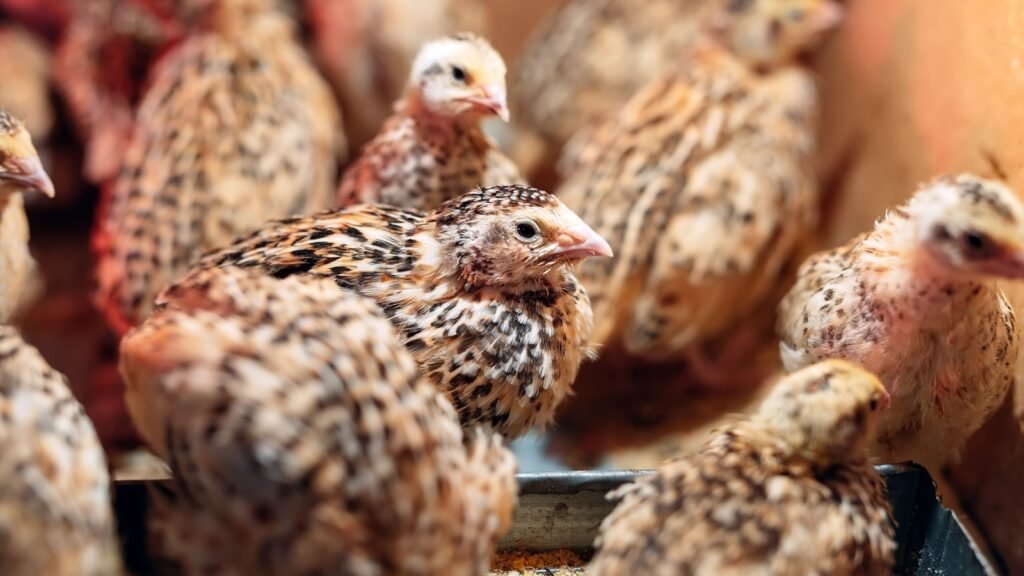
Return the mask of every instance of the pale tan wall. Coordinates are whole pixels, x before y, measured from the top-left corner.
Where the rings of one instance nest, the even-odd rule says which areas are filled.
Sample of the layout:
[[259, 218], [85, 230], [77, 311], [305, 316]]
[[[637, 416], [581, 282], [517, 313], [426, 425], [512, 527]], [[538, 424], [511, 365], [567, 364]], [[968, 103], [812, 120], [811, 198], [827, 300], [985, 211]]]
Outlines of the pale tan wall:
[[828, 238], [838, 243], [867, 226], [884, 207], [907, 197], [916, 183], [940, 172], [970, 170], [986, 175], [996, 174], [989, 157], [996, 161], [1012, 185], [1024, 189], [1024, 0], [849, 0], [845, 25], [818, 60], [824, 98], [823, 172], [829, 182], [841, 173], [839, 194], [832, 212], [835, 221]]

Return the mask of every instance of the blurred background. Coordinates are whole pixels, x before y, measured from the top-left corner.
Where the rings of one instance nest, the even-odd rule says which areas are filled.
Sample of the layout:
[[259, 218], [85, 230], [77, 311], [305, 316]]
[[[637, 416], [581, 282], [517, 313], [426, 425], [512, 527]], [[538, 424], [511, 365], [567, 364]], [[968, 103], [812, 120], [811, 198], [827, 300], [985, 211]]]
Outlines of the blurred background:
[[[905, 199], [919, 183], [939, 173], [971, 171], [1024, 190], [1024, 92], [1024, 0], [845, 0], [846, 20], [812, 59], [824, 101], [817, 172], [827, 201], [814, 248], [838, 245], [867, 228], [887, 208]], [[89, 238], [103, 180], [116, 171], [131, 106], [137, 102], [149, 67], [164, 48], [163, 30], [141, 12], [109, 8], [115, 0], [0, 0], [0, 104], [27, 122], [57, 188], [55, 200], [30, 199], [32, 248], [45, 280], [45, 291], [21, 320], [27, 337], [57, 369], [65, 373], [92, 417], [109, 451], [116, 457], [138, 445], [123, 407], [115, 360], [116, 342], [89, 301], [93, 284]], [[555, 430], [546, 438], [530, 438], [521, 451], [533, 455], [525, 469], [602, 466], [647, 467], [696, 443], [726, 415], [746, 410], [759, 392], [707, 397], [666, 386], [645, 387], [645, 383], [676, 377], [671, 367], [622, 366], [614, 357], [585, 368]], [[1024, 405], [1024, 391], [1017, 389], [990, 422], [971, 440], [961, 462], [948, 469], [946, 496], [958, 499], [1008, 573], [1024, 573], [1024, 439], [1012, 417], [1014, 400]], [[358, 9], [356, 0], [281, 1], [302, 23], [305, 39], [341, 100], [352, 151], [376, 132], [407, 72], [379, 55], [355, 55], [347, 61], [332, 58], [358, 49], [344, 43], [346, 26], [359, 26]], [[549, 0], [486, 0], [465, 8], [454, 2], [452, 19], [436, 23], [415, 12], [431, 2], [380, 0], [380, 5], [408, 19], [416, 33], [393, 44], [414, 51], [427, 36], [464, 26], [485, 33], [515, 71], [524, 42], [556, 3]], [[77, 74], [94, 75], [93, 81], [114, 87], [118, 101], [92, 121], [101, 127], [84, 128], [58, 82], [87, 81]], [[507, 140], [507, 127], [498, 127], [497, 138], [508, 145], [539, 187], [551, 186], [550, 156], [520, 140]], [[89, 38], [90, 27], [78, 29], [77, 47], [59, 49], [83, 18], [108, 26], [102, 38]], [[68, 63], [90, 50], [99, 66], [76, 68]], [[1024, 292], [1007, 286], [1021, 314]], [[83, 153], [84, 133], [95, 139], [88, 155]], [[633, 65], [629, 51], [612, 65]], [[374, 90], [360, 92], [358, 82], [372, 83]], [[512, 118], [522, 113], [513, 100]]]

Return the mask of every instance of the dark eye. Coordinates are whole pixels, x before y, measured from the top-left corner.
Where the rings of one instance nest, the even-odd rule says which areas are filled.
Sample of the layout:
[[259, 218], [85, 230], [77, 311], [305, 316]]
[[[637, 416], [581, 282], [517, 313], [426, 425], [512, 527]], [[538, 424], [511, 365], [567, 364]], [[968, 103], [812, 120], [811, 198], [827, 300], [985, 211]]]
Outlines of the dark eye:
[[458, 82], [462, 83], [466, 83], [467, 79], [467, 75], [466, 71], [462, 68], [458, 66], [454, 66], [452, 69], [452, 77]]
[[962, 242], [967, 248], [973, 252], [978, 253], [987, 251], [990, 246], [990, 241], [986, 235], [972, 231], [968, 231], [962, 234]]
[[869, 409], [872, 411], [876, 411], [878, 407], [879, 403], [877, 398], [876, 397], [872, 397], [869, 402]]
[[516, 234], [519, 239], [529, 242], [535, 240], [539, 235], [539, 230], [534, 222], [526, 221], [517, 223], [516, 228]]

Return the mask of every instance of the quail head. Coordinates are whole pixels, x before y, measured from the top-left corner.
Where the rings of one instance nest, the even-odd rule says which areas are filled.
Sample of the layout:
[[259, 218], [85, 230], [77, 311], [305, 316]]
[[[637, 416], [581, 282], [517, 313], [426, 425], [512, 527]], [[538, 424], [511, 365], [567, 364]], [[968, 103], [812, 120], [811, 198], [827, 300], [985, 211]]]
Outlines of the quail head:
[[836, 0], [720, 0], [716, 11], [711, 14], [709, 25], [711, 33], [727, 50], [753, 67], [774, 67], [791, 62], [801, 53], [818, 42], [824, 34], [839, 24], [843, 15], [843, 10]]
[[42, 164], [28, 131], [22, 122], [0, 108], [0, 195], [6, 197], [13, 193], [38, 192], [50, 197], [54, 196], [54, 187]]

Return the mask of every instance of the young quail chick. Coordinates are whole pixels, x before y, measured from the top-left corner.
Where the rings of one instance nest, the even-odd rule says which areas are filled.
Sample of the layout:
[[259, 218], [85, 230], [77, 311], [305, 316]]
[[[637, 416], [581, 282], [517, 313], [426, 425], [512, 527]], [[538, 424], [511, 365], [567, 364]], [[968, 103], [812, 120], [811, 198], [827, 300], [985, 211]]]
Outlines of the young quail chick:
[[870, 232], [833, 251], [815, 255], [799, 269], [797, 283], [779, 306], [779, 331], [783, 364], [790, 371], [824, 358], [837, 357], [858, 361], [879, 375], [893, 398], [893, 406], [881, 420], [875, 452], [888, 461], [916, 460], [937, 473], [942, 464], [956, 456], [964, 441], [985, 422], [1003, 399], [1014, 380], [1019, 347], [1013, 311], [997, 284], [999, 279], [1024, 278], [1024, 206], [1010, 189], [999, 183], [966, 174], [939, 178], [923, 186], [906, 204], [887, 213]]
[[272, 219], [319, 210], [329, 205], [333, 183], [339, 118], [328, 89], [297, 42], [291, 22], [273, 8], [270, 0], [208, 0], [185, 3], [187, 17], [198, 22], [187, 38], [161, 61], [139, 110], [133, 137], [107, 207], [95, 231], [95, 246], [98, 256], [98, 293], [95, 299], [116, 332], [123, 332], [148, 315], [155, 295], [184, 271], [201, 253], [226, 244]]
[[833, 360], [811, 366], [782, 379], [770, 393], [755, 416], [728, 427], [697, 452], [665, 464], [657, 472], [611, 494], [621, 502], [604, 521], [596, 545], [598, 549], [589, 571], [593, 576], [633, 575], [642, 576], [703, 575], [892, 574], [895, 553], [894, 528], [883, 482], [867, 460], [866, 450], [880, 412], [888, 402], [888, 394], [875, 376], [845, 361]]
[[[333, 279], [340, 285], [378, 301], [431, 383], [450, 397], [465, 427], [486, 423], [509, 438], [550, 423], [557, 405], [567, 396], [581, 361], [592, 352], [586, 345], [592, 325], [588, 297], [573, 275], [573, 266], [586, 257], [612, 255], [607, 243], [551, 194], [521, 186], [505, 186], [478, 190], [448, 202], [428, 215], [387, 206], [361, 205], [338, 212], [277, 222], [218, 252], [208, 255], [197, 265], [200, 269], [213, 266], [255, 268], [270, 276], [316, 275]], [[180, 282], [184, 285], [194, 281], [188, 276]]]
[[0, 325], [0, 487], [0, 563], [6, 576], [110, 576], [120, 573], [120, 557], [115, 532], [109, 491], [110, 485], [104, 453], [97, 436], [81, 405], [73, 397], [64, 376], [52, 369], [35, 349], [24, 342], [15, 328]]
[[564, 162], [567, 177], [558, 195], [608, 240], [619, 257], [613, 260], [584, 264], [579, 275], [590, 294], [596, 319], [595, 342], [621, 341], [630, 353], [659, 360], [693, 353], [696, 345], [721, 334], [747, 315], [769, 292], [792, 249], [816, 218], [817, 194], [811, 169], [817, 111], [816, 91], [810, 73], [791, 61], [838, 20], [832, 0], [752, 0], [727, 4], [716, 31], [717, 42], [691, 51], [688, 72], [653, 82], [637, 93], [615, 117], [572, 142]]
[[485, 39], [469, 34], [460, 34], [425, 44], [414, 62], [406, 95], [396, 103], [394, 116], [387, 120], [380, 134], [365, 147], [360, 156], [346, 171], [338, 191], [337, 204], [342, 207], [361, 202], [379, 202], [412, 209], [431, 210], [448, 200], [478, 187], [519, 183], [523, 181], [515, 165], [498, 150], [480, 128], [481, 120], [491, 115], [508, 120], [504, 61]]
[[4, 110], [0, 108], [0, 324], [9, 321], [32, 300], [38, 291], [40, 282], [36, 275], [36, 264], [28, 249], [29, 231], [21, 193], [35, 191], [52, 197], [54, 192], [53, 184], [44, 169], [27, 130], [23, 124]]
[[130, 411], [146, 441], [172, 466], [177, 494], [155, 517], [158, 554], [178, 561], [183, 574], [227, 574], [476, 575], [485, 573], [494, 545], [509, 525], [516, 492], [514, 459], [497, 437], [475, 436], [466, 449], [453, 407], [419, 375], [416, 364], [377, 305], [323, 278], [293, 276], [281, 281], [253, 270], [212, 268], [191, 276], [191, 281], [164, 291], [161, 307], [122, 342], [122, 365]]

